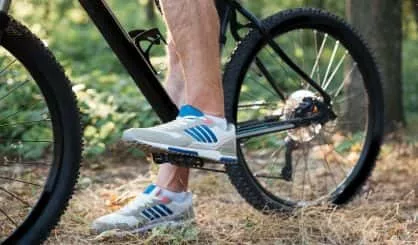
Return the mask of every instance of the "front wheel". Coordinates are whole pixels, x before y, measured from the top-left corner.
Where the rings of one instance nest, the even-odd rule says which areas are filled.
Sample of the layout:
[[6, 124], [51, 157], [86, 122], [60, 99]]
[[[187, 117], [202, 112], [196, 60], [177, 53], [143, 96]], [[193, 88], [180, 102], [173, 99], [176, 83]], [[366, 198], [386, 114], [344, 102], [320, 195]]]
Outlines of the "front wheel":
[[331, 14], [315, 9], [295, 9], [279, 13], [261, 22], [276, 44], [280, 46], [287, 55], [332, 98], [329, 104], [314, 87], [310, 85], [285, 63], [272, 47], [271, 43], [256, 30], [252, 30], [240, 44], [226, 68], [224, 79], [224, 86], [226, 102], [226, 113], [228, 120], [237, 124], [239, 164], [226, 166], [229, 177], [241, 195], [254, 207], [261, 210], [292, 210], [296, 208], [324, 203], [343, 204], [349, 201], [364, 183], [373, 169], [380, 148], [383, 131], [383, 103], [379, 72], [370, 51], [357, 33], [341, 19]]
[[0, 58], [0, 244], [38, 244], [45, 240], [52, 228], [56, 225], [64, 211], [72, 194], [78, 176], [81, 158], [81, 128], [77, 103], [70, 84], [61, 67], [44, 44], [25, 27], [1, 12], [3, 22], [7, 18], [9, 22], [1, 37]]

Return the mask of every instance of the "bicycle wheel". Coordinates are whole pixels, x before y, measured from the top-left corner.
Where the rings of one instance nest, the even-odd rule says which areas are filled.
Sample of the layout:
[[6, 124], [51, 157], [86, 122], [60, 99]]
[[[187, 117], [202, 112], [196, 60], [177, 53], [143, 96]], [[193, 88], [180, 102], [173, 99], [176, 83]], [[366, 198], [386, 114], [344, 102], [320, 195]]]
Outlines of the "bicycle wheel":
[[0, 64], [0, 140], [0, 243], [9, 244], [37, 244], [44, 240], [55, 225], [64, 211], [70, 198], [77, 179], [81, 158], [81, 128], [76, 101], [69, 82], [60, 66], [41, 41], [22, 25], [11, 19], [1, 39]]
[[349, 201], [370, 175], [380, 148], [383, 131], [383, 104], [379, 72], [370, 51], [356, 32], [340, 18], [325, 12], [313, 9], [295, 9], [279, 13], [263, 21], [264, 26], [273, 39], [303, 71], [321, 86], [331, 98], [330, 107], [317, 91], [281, 60], [270, 44], [258, 31], [252, 30], [239, 45], [226, 68], [224, 79], [227, 118], [237, 124], [239, 164], [226, 166], [231, 181], [243, 197], [256, 208], [262, 210], [292, 210], [296, 208], [325, 203], [343, 204]]

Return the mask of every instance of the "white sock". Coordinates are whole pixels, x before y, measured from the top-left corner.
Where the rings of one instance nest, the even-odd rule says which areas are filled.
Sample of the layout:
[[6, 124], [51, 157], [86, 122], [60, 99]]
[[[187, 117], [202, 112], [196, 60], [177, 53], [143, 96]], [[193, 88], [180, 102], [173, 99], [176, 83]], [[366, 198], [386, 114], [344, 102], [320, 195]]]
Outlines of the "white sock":
[[227, 120], [225, 118], [221, 117], [212, 116], [208, 115], [204, 115], [208, 118], [212, 120], [216, 124], [224, 130], [227, 130], [228, 126]]
[[164, 197], [165, 196], [171, 200], [177, 202], [183, 202], [185, 200], [187, 192], [174, 192], [161, 188], [161, 193]]

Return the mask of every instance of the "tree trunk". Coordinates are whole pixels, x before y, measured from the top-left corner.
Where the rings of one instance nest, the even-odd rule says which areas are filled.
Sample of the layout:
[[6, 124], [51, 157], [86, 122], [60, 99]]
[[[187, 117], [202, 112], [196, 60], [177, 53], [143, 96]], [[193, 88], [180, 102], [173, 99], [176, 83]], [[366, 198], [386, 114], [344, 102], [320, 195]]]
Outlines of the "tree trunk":
[[401, 55], [402, 51], [402, 0], [347, 0], [346, 8], [348, 17], [351, 22], [360, 32], [366, 39], [375, 53], [377, 61], [381, 68], [385, 102], [385, 123], [386, 131], [390, 132], [397, 128], [395, 126], [404, 124], [404, 118], [402, 94], [402, 59]]

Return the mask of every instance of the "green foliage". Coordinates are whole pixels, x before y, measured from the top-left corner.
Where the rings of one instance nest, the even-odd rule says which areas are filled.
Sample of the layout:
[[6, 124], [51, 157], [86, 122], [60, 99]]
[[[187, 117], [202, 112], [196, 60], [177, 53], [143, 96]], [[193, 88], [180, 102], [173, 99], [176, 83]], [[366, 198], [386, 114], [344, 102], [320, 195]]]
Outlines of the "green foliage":
[[[48, 141], [52, 141], [52, 134], [49, 113], [41, 93], [33, 80], [27, 74], [23, 67], [16, 62], [9, 56], [5, 52], [1, 52], [0, 67], [3, 67], [1, 71], [1, 75], [4, 82], [0, 84], [0, 155], [12, 161], [17, 158], [38, 159], [48, 149], [49, 143]], [[13, 68], [12, 72], [5, 72], [5, 67]]]
[[417, 77], [418, 63], [418, 38], [414, 40], [408, 40], [404, 41], [403, 50], [404, 48], [403, 55], [403, 62], [404, 60], [403, 69], [403, 78], [404, 84], [403, 82], [404, 96], [404, 107], [406, 111], [408, 117], [412, 117], [413, 114], [418, 115], [418, 81]]
[[[86, 152], [88, 156], [96, 156], [105, 152], [106, 146], [118, 141], [124, 129], [132, 127], [147, 127], [157, 123], [158, 119], [125, 71], [79, 4], [77, 0], [21, 0], [13, 2], [13, 15], [19, 20], [23, 22], [42, 39], [47, 43], [60, 62], [75, 85], [73, 90], [77, 93], [83, 115], [82, 119], [85, 126]], [[411, 113], [417, 113], [417, 92], [416, 72], [418, 65], [417, 35], [413, 33], [414, 24], [409, 13], [405, 18], [406, 27], [404, 60], [405, 64], [404, 69], [405, 105], [406, 110]], [[278, 1], [262, 0], [258, 1], [248, 0], [243, 0], [244, 4], [259, 16], [267, 16], [284, 9], [294, 7], [311, 6], [324, 7], [344, 17], [344, 1], [329, 1], [284, 0]], [[122, 1], [110, 0], [108, 2], [126, 29], [146, 29], [156, 25], [164, 31], [164, 26], [161, 18], [152, 24], [147, 20], [144, 7], [147, 1], [141, 0]], [[52, 137], [50, 132], [35, 127], [17, 126], [8, 132], [1, 132], [1, 136], [37, 139], [45, 139]], [[35, 146], [9, 144], [18, 149], [21, 154], [35, 158], [48, 149], [47, 144], [39, 144]], [[23, 106], [25, 101], [10, 97], [14, 101], [13, 106], [6, 108], [0, 104], [0, 118], [14, 111]], [[31, 91], [23, 91], [15, 96], [27, 96], [24, 100], [31, 101], [37, 99], [34, 85]], [[17, 122], [31, 117], [36, 109], [13, 119]], [[160, 47], [155, 52], [159, 64], [164, 54], [164, 48]], [[295, 81], [293, 77], [289, 76], [284, 84], [291, 87], [285, 88], [290, 90]], [[0, 95], [4, 94], [10, 87], [1, 85], [0, 90]], [[274, 72], [279, 76], [285, 77], [277, 66]], [[298, 56], [298, 52], [304, 51], [296, 48], [294, 55]], [[229, 42], [227, 51], [232, 49], [233, 44]], [[23, 80], [15, 78], [14, 84]], [[0, 152], [4, 151], [4, 147], [0, 146]]]
[[194, 242], [198, 241], [200, 230], [190, 222], [186, 222], [185, 226], [180, 227], [176, 227], [164, 226], [153, 229], [149, 237], [146, 239], [145, 244], [151, 243], [152, 244], [158, 243], [163, 244], [167, 243], [168, 244], [173, 244], [175, 245], [180, 244], [184, 244], [190, 242]]
[[363, 139], [364, 140], [363, 134], [364, 133], [360, 132], [349, 137], [343, 141], [338, 145], [337, 145], [335, 149], [337, 153], [343, 154], [351, 151], [354, 146], [362, 144]]
[[[22, 1], [14, 3], [13, 15], [25, 24], [42, 39], [46, 42], [58, 59], [75, 85], [73, 89], [76, 93], [79, 100], [82, 114], [82, 121], [85, 128], [85, 152], [87, 156], [96, 156], [105, 152], [107, 146], [117, 142], [126, 128], [135, 127], [148, 127], [157, 123], [158, 119], [112, 52], [96, 28], [91, 22], [77, 1], [56, 1], [52, 2], [41, 0], [36, 1]], [[143, 12], [143, 3], [137, 1], [123, 2], [114, 0], [108, 2], [116, 12], [123, 22], [124, 26], [129, 30], [137, 28], [148, 28]], [[46, 150], [46, 146], [39, 146], [38, 154], [42, 154], [42, 150]], [[156, 54], [163, 56], [165, 50], [161, 48]], [[15, 110], [19, 105], [17, 102], [15, 107], [9, 110]], [[31, 94], [25, 90], [25, 94]], [[162, 26], [162, 22], [158, 24]]]

